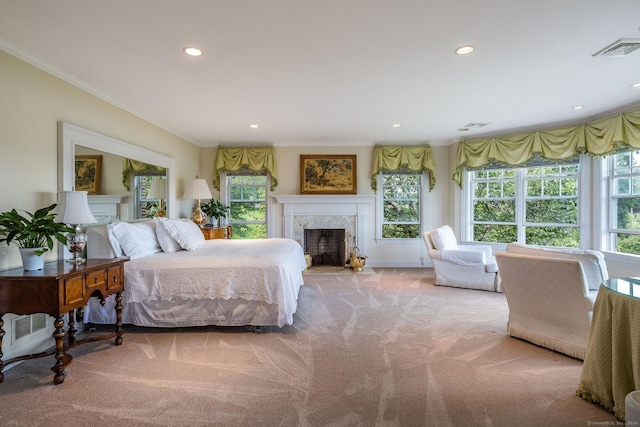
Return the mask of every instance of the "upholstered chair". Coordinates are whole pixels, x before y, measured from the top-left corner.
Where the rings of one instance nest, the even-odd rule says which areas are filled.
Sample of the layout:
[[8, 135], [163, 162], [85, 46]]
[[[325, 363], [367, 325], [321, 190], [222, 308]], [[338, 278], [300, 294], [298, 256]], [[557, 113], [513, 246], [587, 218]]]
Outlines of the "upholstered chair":
[[421, 233], [434, 269], [436, 285], [492, 291], [500, 291], [500, 281], [497, 264], [491, 247], [487, 245], [459, 245], [453, 231], [449, 225], [444, 226]]
[[593, 309], [598, 290], [590, 289], [608, 278], [606, 267], [602, 254], [597, 251], [562, 248], [549, 249], [512, 243], [507, 246], [507, 253], [497, 253], [496, 258], [500, 271], [502, 289], [506, 297], [509, 308], [507, 331], [510, 335], [579, 359], [584, 359], [591, 323]]

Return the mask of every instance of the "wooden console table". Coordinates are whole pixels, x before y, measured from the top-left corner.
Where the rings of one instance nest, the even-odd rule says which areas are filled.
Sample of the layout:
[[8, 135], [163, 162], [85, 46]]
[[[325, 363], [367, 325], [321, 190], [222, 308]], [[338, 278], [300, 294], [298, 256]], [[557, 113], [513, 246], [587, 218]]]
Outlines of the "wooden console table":
[[[4, 366], [18, 361], [55, 354], [55, 365], [51, 368], [54, 373], [54, 385], [64, 382], [64, 370], [72, 361], [72, 356], [66, 353], [67, 349], [86, 342], [115, 337], [115, 345], [121, 345], [123, 340], [121, 291], [124, 292], [124, 263], [128, 258], [117, 259], [88, 259], [86, 263], [77, 265], [63, 261], [46, 263], [43, 270], [25, 271], [21, 268], [0, 272], [0, 383], [4, 378]], [[21, 315], [45, 313], [55, 318], [53, 337], [55, 341], [55, 350], [17, 357], [2, 362], [2, 338], [5, 334], [2, 317], [6, 312]], [[104, 300], [107, 296], [116, 293], [116, 326], [114, 334], [80, 340], [76, 340], [75, 317], [75, 310], [85, 306], [90, 297], [96, 296]], [[63, 330], [65, 314], [69, 315], [68, 331]], [[64, 339], [68, 332], [67, 343]]]

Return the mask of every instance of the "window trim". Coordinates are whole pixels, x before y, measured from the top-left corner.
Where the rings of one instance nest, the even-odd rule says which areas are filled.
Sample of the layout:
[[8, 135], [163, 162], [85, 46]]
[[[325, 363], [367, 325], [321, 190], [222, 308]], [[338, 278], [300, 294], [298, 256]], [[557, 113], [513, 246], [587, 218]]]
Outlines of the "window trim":
[[[237, 171], [228, 174], [225, 170], [220, 173], [220, 202], [230, 207], [230, 188], [228, 178], [229, 176], [248, 175], [263, 175], [263, 173], [257, 173], [250, 171]], [[265, 223], [267, 234], [267, 238], [273, 238], [273, 225], [271, 222], [271, 218], [273, 218], [271, 190], [271, 178], [270, 174], [265, 172], [263, 176], [266, 176], [265, 191]], [[229, 224], [229, 219], [227, 218], [225, 223]]]
[[[579, 159], [578, 190], [578, 200], [577, 225], [580, 229], [580, 248], [586, 249], [591, 247], [592, 242], [591, 234], [599, 222], [591, 221], [591, 208], [592, 199], [590, 189], [592, 184], [591, 180], [592, 160], [589, 156], [582, 154]], [[461, 241], [477, 243], [472, 240], [472, 199], [473, 195], [471, 183], [473, 171], [465, 169], [462, 178], [462, 189], [460, 193], [461, 217]], [[518, 201], [524, 199], [524, 187], [523, 183], [526, 177], [523, 167], [518, 168], [516, 179], [516, 225], [524, 225], [524, 204]], [[519, 227], [517, 233], [518, 242], [524, 243], [525, 237], [524, 227]], [[502, 243], [491, 243], [500, 247], [507, 247]], [[562, 162], [551, 162], [550, 166]], [[504, 168], [510, 168], [506, 164]]]
[[421, 233], [428, 230], [427, 214], [429, 203], [429, 181], [428, 172], [424, 171], [408, 171], [407, 173], [419, 175], [420, 181], [419, 220], [420, 220], [419, 231], [419, 235], [415, 238], [382, 238], [382, 227], [384, 214], [383, 207], [384, 203], [383, 184], [382, 179], [384, 174], [392, 174], [403, 173], [399, 171], [382, 172], [382, 170], [376, 177], [377, 190], [376, 193], [376, 217], [375, 240], [378, 244], [390, 244], [409, 243], [414, 244], [422, 239]]

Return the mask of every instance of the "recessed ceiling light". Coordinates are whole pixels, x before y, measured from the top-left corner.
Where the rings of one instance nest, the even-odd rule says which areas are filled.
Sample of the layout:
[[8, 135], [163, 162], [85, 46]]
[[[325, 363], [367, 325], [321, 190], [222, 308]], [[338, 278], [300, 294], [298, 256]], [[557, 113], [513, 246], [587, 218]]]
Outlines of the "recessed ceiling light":
[[463, 132], [469, 131], [469, 128], [466, 128], [465, 127], [457, 129], [458, 131]]
[[396, 123], [395, 123], [391, 125], [393, 128], [399, 128], [401, 125], [402, 124]]
[[202, 51], [200, 49], [193, 47], [186, 47], [182, 50], [188, 55], [193, 56], [200, 56], [202, 55]]
[[580, 110], [584, 108], [584, 106], [574, 106], [573, 109], [576, 110]]
[[471, 53], [474, 51], [474, 47], [470, 45], [463, 45], [465, 46], [461, 46], [455, 49], [455, 53], [459, 55], [466, 55]]
[[254, 128], [255, 129], [259, 128], [259, 125], [257, 124], [250, 124], [250, 128]]
[[640, 87], [640, 82], [630, 85], [635, 88], [636, 88]]

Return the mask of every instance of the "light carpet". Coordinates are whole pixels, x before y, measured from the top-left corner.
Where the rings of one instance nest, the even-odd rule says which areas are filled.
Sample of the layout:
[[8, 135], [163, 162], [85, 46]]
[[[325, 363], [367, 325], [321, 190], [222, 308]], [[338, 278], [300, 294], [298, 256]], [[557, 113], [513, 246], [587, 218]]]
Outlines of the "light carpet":
[[340, 274], [307, 274], [299, 299], [299, 307], [293, 325], [256, 334], [239, 328], [202, 328], [156, 329], [127, 326], [122, 346], [115, 347], [111, 340], [85, 344], [70, 350], [74, 357], [63, 385], [52, 385], [52, 357], [29, 360], [6, 371], [4, 383], [0, 384], [0, 425], [59, 426], [492, 426], [567, 426], [616, 425], [615, 416], [575, 395], [583, 362], [506, 335], [508, 309], [504, 294], [434, 286], [432, 269], [373, 268], [364, 275], [344, 268]]

